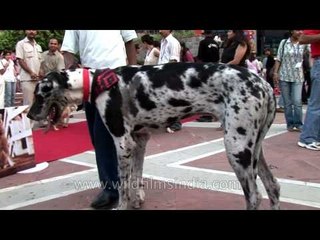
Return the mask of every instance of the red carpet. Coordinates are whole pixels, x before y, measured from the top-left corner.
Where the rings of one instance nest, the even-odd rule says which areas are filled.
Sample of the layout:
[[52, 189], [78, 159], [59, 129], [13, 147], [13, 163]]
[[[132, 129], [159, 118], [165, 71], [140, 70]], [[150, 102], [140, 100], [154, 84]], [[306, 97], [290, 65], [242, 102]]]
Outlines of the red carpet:
[[68, 128], [61, 128], [60, 130], [56, 131], [51, 130], [46, 133], [41, 129], [37, 130], [33, 132], [33, 136], [35, 152], [35, 162], [37, 163], [53, 161], [73, 155], [81, 153], [85, 151], [93, 149], [90, 138], [86, 122], [81, 122], [79, 123], [69, 124]]
[[[47, 162], [56, 160], [67, 157], [84, 152], [89, 150], [93, 150], [86, 122], [81, 122], [79, 123], [69, 124], [68, 128], [62, 128], [58, 131], [51, 130], [46, 133], [41, 129], [37, 130], [33, 132], [33, 136], [35, 152], [35, 163]], [[183, 123], [193, 121], [199, 117], [199, 115], [196, 115], [182, 120]]]
[[194, 121], [200, 117], [202, 115], [196, 115], [186, 118], [182, 119], [181, 122], [184, 123]]

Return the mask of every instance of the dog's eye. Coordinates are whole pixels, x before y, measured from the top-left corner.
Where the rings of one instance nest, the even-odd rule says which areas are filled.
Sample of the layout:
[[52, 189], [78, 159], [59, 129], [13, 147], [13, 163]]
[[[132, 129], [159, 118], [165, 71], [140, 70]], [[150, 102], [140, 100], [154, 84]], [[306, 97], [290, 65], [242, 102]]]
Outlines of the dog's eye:
[[41, 90], [43, 92], [48, 92], [52, 90], [52, 87], [46, 85], [42, 87]]

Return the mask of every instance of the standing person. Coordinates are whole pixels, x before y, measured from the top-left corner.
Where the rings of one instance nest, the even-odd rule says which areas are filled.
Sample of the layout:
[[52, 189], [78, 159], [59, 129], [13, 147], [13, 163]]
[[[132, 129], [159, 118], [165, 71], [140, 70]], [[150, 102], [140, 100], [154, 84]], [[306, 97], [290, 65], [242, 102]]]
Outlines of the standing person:
[[205, 38], [199, 42], [198, 53], [197, 59], [201, 62], [210, 62], [217, 63], [219, 60], [219, 45], [214, 39], [213, 33], [212, 30], [204, 30], [204, 34]]
[[[236, 65], [244, 67], [247, 67], [246, 62], [251, 50], [249, 41], [248, 40], [245, 35], [243, 30], [229, 30], [227, 33], [227, 40], [225, 41], [223, 50], [221, 58], [221, 62], [224, 63], [232, 65]], [[220, 128], [219, 126], [218, 130], [223, 130], [224, 126], [224, 122], [222, 122]]]
[[257, 58], [256, 59], [256, 54], [255, 52], [251, 52], [248, 59], [246, 59], [246, 63], [249, 70], [250, 71], [258, 75], [259, 75], [261, 71], [261, 67], [259, 62]]
[[287, 125], [287, 131], [301, 131], [303, 123], [302, 122], [302, 100], [301, 98], [302, 86], [304, 79], [302, 67], [303, 55], [304, 52], [307, 47], [299, 44], [299, 37], [303, 31], [297, 30], [290, 31], [291, 36], [287, 39], [283, 39], [279, 45], [277, 57], [274, 69], [274, 79], [275, 83], [279, 83], [281, 94], [284, 104], [284, 113]]
[[310, 96], [311, 90], [311, 82], [310, 69], [311, 71], [310, 60], [309, 61], [310, 57], [311, 59], [310, 52], [305, 52], [303, 56], [303, 65], [304, 79], [302, 91], [302, 102], [303, 104], [307, 104]]
[[313, 65], [311, 69], [311, 78], [312, 86], [305, 119], [303, 128], [300, 137], [298, 144], [301, 147], [306, 148], [312, 150], [320, 151], [320, 30], [304, 30], [302, 35], [300, 35], [299, 42], [301, 44], [311, 44], [311, 56], [313, 59]]
[[[129, 64], [136, 64], [136, 51], [133, 39], [137, 38], [136, 32], [132, 30], [66, 30], [61, 49], [63, 53], [66, 64], [66, 69], [73, 65], [74, 55], [79, 52], [82, 66], [90, 68], [99, 69], [110, 68], [112, 69], [126, 65], [127, 59]], [[91, 207], [98, 209], [109, 209], [113, 207], [117, 204], [119, 196], [117, 187], [119, 183], [117, 164], [117, 152], [111, 135], [105, 126], [97, 109], [95, 103], [85, 102], [85, 110], [90, 136], [95, 149], [98, 172], [101, 183], [104, 188], [98, 195], [91, 204]]]
[[227, 37], [221, 58], [221, 62], [224, 63], [246, 67], [247, 67], [245, 62], [248, 57], [250, 53], [250, 45], [248, 40], [245, 35], [243, 30], [229, 30], [227, 33]]
[[146, 53], [145, 59], [144, 61], [144, 65], [154, 65], [158, 64], [159, 55], [160, 53], [159, 49], [154, 46], [154, 41], [153, 37], [148, 34], [146, 34], [141, 37], [141, 41], [143, 44], [143, 45], [147, 52]]
[[[160, 33], [162, 37], [160, 51], [159, 59], [158, 64], [163, 64], [171, 62], [180, 62], [180, 60], [181, 46], [179, 42], [172, 34], [172, 30], [159, 30], [159, 34]], [[182, 126], [181, 122], [176, 122], [167, 128], [167, 132], [172, 133], [181, 130]]]
[[44, 76], [49, 72], [55, 71], [57, 72], [61, 72], [64, 68], [65, 70], [65, 65], [63, 56], [59, 51], [59, 42], [56, 38], [51, 38], [48, 45], [49, 49], [42, 54], [42, 60], [40, 70], [40, 74], [38, 74], [42, 77]]
[[3, 75], [6, 71], [7, 67], [8, 69], [9, 63], [7, 63], [4, 65], [2, 64], [2, 60], [4, 59], [0, 59], [0, 88], [0, 109], [3, 109], [5, 104], [4, 105], [5, 100], [4, 102], [5, 90], [5, 82], [3, 76]]
[[273, 73], [275, 61], [273, 53], [271, 49], [270, 48], [266, 48], [264, 51], [265, 56], [266, 56], [265, 60], [265, 64], [264, 68], [266, 69], [266, 80], [271, 86], [274, 89]]
[[180, 58], [181, 48], [179, 41], [172, 35], [172, 30], [159, 30], [159, 32], [162, 37], [160, 44], [161, 44], [160, 48], [160, 52], [158, 64], [163, 64], [171, 62], [180, 62]]
[[[197, 60], [200, 62], [211, 62], [215, 63], [219, 62], [220, 57], [219, 53], [220, 49], [219, 44], [214, 40], [213, 31], [211, 30], [204, 30], [203, 35], [204, 33], [205, 38], [199, 42], [198, 53]], [[214, 118], [210, 115], [202, 115], [196, 120], [199, 122], [212, 122]]]
[[182, 42], [180, 43], [181, 47], [181, 62], [194, 62], [194, 58], [189, 48], [187, 46], [186, 48], [186, 43], [184, 42]]
[[15, 104], [16, 81], [17, 71], [16, 73], [15, 65], [12, 59], [11, 58], [11, 54], [12, 52], [8, 50], [4, 50], [4, 57], [1, 61], [1, 63], [5, 68], [5, 70], [3, 74], [3, 78], [5, 83], [4, 102], [4, 106], [7, 107], [13, 107]]
[[34, 93], [35, 87], [39, 79], [39, 73], [40, 69], [42, 48], [35, 40], [37, 34], [37, 30], [25, 30], [26, 37], [22, 40], [17, 43], [16, 48], [16, 57], [21, 68], [20, 77], [20, 84], [23, 95], [23, 105], [30, 105], [33, 103]]

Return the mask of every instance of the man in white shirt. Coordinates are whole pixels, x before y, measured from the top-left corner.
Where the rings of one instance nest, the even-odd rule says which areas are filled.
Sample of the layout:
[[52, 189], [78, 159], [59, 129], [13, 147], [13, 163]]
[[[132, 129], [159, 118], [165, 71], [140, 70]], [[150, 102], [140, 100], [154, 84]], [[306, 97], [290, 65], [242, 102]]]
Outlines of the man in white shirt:
[[171, 34], [172, 30], [159, 30], [160, 33], [162, 37], [163, 37], [161, 41], [160, 54], [158, 64], [162, 64], [172, 62], [180, 62], [181, 46], [178, 40]]
[[23, 105], [30, 105], [33, 103], [34, 93], [35, 87], [39, 80], [39, 74], [41, 59], [42, 47], [34, 40], [37, 34], [37, 30], [26, 30], [26, 37], [22, 40], [17, 43], [16, 48], [16, 57], [21, 68], [20, 77], [20, 82], [23, 95]]
[[[90, 68], [99, 69], [109, 68], [113, 69], [122, 66], [129, 64], [136, 64], [136, 52], [134, 44], [132, 40], [137, 37], [135, 30], [66, 30], [61, 50], [63, 53], [67, 69], [74, 65], [74, 54], [79, 53], [82, 66]], [[109, 209], [116, 206], [119, 197], [117, 188], [119, 183], [117, 164], [117, 155], [112, 136], [104, 125], [102, 120], [94, 103], [84, 102], [85, 110], [91, 139], [95, 149], [98, 172], [100, 181], [103, 187], [103, 190], [92, 203], [91, 207], [98, 209]]]
[[[171, 34], [173, 30], [159, 30], [159, 32], [163, 38], [162, 37], [161, 43], [159, 59], [158, 64], [163, 64], [171, 62], [180, 62], [181, 50], [181, 46], [178, 40]], [[171, 125], [171, 126], [167, 128], [167, 132], [172, 133], [181, 130], [182, 126], [181, 122], [176, 122]]]

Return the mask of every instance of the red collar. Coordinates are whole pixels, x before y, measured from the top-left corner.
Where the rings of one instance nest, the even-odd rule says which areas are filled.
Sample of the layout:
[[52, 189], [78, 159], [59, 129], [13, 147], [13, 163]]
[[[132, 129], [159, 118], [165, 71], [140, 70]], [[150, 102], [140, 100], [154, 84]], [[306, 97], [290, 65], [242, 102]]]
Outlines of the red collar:
[[83, 70], [83, 98], [84, 102], [87, 102], [89, 99], [89, 93], [90, 85], [89, 74], [89, 70], [85, 68]]

